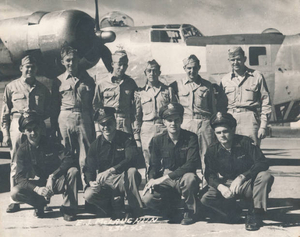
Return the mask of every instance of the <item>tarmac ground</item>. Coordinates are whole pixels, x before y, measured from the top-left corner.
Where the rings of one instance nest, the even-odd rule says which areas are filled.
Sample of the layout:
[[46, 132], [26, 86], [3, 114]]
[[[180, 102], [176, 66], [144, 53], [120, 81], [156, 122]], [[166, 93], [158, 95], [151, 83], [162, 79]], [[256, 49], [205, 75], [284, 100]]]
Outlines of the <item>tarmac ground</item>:
[[[79, 209], [78, 220], [73, 222], [68, 222], [64, 221], [59, 211], [62, 200], [61, 195], [55, 195], [51, 200], [49, 206], [53, 210], [47, 213], [45, 218], [39, 219], [33, 216], [33, 209], [29, 205], [21, 204], [21, 211], [8, 214], [5, 211], [9, 203], [9, 195], [8, 188], [3, 185], [4, 180], [3, 177], [8, 177], [9, 158], [4, 159], [0, 159], [1, 188], [0, 193], [0, 237], [6, 237], [41, 236], [45, 237], [50, 236], [60, 237], [95, 236], [97, 235], [102, 237], [111, 236], [133, 237], [140, 236], [165, 236], [196, 237], [200, 236], [215, 237], [228, 236], [233, 237], [248, 236], [279, 237], [300, 237], [300, 172], [299, 168], [300, 164], [300, 138], [294, 138], [267, 138], [263, 140], [261, 148], [268, 159], [270, 163], [270, 170], [275, 179], [270, 196], [267, 214], [264, 221], [265, 225], [260, 230], [252, 232], [246, 231], [243, 221], [239, 224], [214, 223], [208, 218], [188, 226], [183, 226], [179, 224], [169, 224], [156, 213], [146, 211], [146, 216], [138, 220], [138, 223], [133, 225], [124, 224], [124, 222], [114, 222], [107, 218], [98, 218], [92, 214], [84, 213], [84, 203], [82, 190], [79, 194]], [[5, 158], [6, 153], [0, 152], [0, 157]], [[242, 216], [244, 218], [246, 211], [244, 208]], [[143, 173], [142, 168], [139, 172]]]

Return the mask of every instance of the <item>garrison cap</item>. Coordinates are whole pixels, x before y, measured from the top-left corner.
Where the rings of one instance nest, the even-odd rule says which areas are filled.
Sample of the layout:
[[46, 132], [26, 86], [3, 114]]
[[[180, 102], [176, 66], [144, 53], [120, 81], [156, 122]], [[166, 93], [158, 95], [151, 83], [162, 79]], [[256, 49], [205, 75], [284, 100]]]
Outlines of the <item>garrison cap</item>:
[[19, 122], [19, 131], [24, 131], [27, 125], [31, 123], [40, 124], [41, 119], [39, 115], [34, 111], [29, 111], [22, 113], [22, 114], [19, 119], [18, 124]]
[[98, 110], [98, 114], [96, 118], [94, 119], [96, 120], [101, 124], [102, 124], [110, 120], [111, 119], [115, 119], [115, 116], [114, 115], [116, 111], [115, 108], [111, 107], [105, 107], [99, 111]]
[[115, 62], [119, 62], [128, 63], [128, 59], [127, 54], [125, 50], [118, 50], [113, 54], [112, 55], [112, 61]]
[[31, 65], [36, 64], [36, 60], [32, 55], [28, 55], [24, 57], [23, 57], [21, 61], [21, 65]]
[[224, 113], [218, 112], [212, 116], [210, 120], [210, 124], [212, 128], [214, 128], [220, 125], [227, 125], [232, 128], [235, 127], [236, 127], [237, 123], [235, 118], [230, 114], [228, 113]]
[[240, 47], [235, 47], [237, 46], [230, 48], [228, 51], [228, 55], [229, 59], [232, 58], [239, 56], [240, 56], [244, 57], [245, 55], [244, 50]]
[[68, 45], [63, 45], [61, 49], [61, 59], [62, 59], [66, 56], [70, 54], [74, 54], [78, 55], [78, 53], [77, 49], [74, 48]]
[[172, 102], [160, 108], [159, 112], [159, 116], [163, 119], [165, 119], [170, 116], [173, 115], [177, 114], [181, 116], [179, 117], [183, 117], [184, 109], [182, 105], [178, 103]]
[[194, 62], [198, 64], [199, 66], [200, 64], [200, 60], [193, 54], [191, 54], [191, 55], [183, 60], [184, 67], [188, 65], [190, 63]]
[[152, 59], [152, 60], [147, 62], [146, 67], [147, 69], [148, 65], [157, 67], [157, 68], [159, 71], [161, 66], [157, 63], [158, 62], [154, 59]]

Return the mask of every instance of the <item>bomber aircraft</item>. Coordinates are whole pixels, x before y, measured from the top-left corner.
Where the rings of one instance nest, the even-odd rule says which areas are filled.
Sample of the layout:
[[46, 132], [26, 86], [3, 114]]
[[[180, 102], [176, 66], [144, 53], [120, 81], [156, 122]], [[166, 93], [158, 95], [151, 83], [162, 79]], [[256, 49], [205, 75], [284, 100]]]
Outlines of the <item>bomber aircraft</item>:
[[80, 65], [84, 68], [97, 80], [101, 80], [101, 74], [111, 72], [111, 52], [121, 48], [129, 53], [129, 63], [128, 74], [134, 77], [139, 85], [143, 85], [145, 81], [143, 72], [146, 62], [154, 58], [162, 65], [162, 77], [168, 84], [184, 75], [182, 60], [190, 54], [194, 54], [200, 59], [201, 65], [200, 74], [214, 83], [218, 84], [222, 76], [231, 70], [227, 58], [227, 50], [231, 45], [241, 46], [244, 50], [248, 59], [247, 66], [261, 71], [265, 76], [271, 95], [274, 122], [284, 122], [295, 121], [299, 119], [300, 83], [300, 67], [299, 63], [300, 34], [285, 36], [275, 29], [267, 29], [260, 34], [244, 34], [209, 36], [204, 36], [195, 26], [188, 24], [168, 24], [145, 26], [134, 26], [132, 18], [120, 12], [112, 12], [106, 15], [99, 20], [97, 0], [95, 0], [96, 8], [96, 15], [95, 20], [86, 13], [76, 10], [67, 10], [51, 12], [38, 11], [28, 16], [8, 19], [0, 21], [0, 78], [5, 79], [13, 79], [19, 75], [19, 64], [22, 57], [27, 53], [33, 53], [39, 61], [39, 72], [45, 84], [51, 84], [51, 78], [55, 77], [63, 71], [60, 62], [60, 50], [63, 44], [67, 43], [77, 48], [82, 58]]
[[[129, 55], [130, 60], [129, 69], [129, 74], [142, 84], [145, 81], [143, 73], [145, 62], [153, 58], [156, 59], [162, 66], [162, 77], [169, 83], [184, 75], [182, 60], [191, 54], [195, 54], [200, 60], [201, 66], [200, 73], [203, 77], [208, 79], [213, 83], [219, 84], [222, 76], [231, 70], [228, 60], [228, 50], [232, 45], [241, 46], [244, 50], [247, 57], [246, 65], [251, 68], [261, 71], [265, 77], [270, 91], [272, 102], [272, 122], [289, 122], [298, 120], [300, 112], [300, 63], [300, 34], [286, 36], [277, 30], [269, 27], [260, 34], [241, 34], [208, 36], [204, 36], [195, 26], [188, 24], [168, 24], [145, 26], [134, 26], [132, 18], [121, 12], [111, 12], [104, 16], [100, 20], [100, 27], [102, 31], [113, 31], [116, 35], [116, 40], [105, 45], [112, 51], [119, 49], [125, 49]], [[101, 66], [90, 69], [101, 72]]]

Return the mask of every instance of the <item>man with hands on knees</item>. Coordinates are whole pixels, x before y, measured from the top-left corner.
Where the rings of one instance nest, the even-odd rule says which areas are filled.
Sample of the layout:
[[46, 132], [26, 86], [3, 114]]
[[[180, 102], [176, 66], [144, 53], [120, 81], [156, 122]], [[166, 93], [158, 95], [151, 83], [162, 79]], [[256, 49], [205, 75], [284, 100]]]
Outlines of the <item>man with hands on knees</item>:
[[35, 111], [24, 112], [19, 119], [19, 129], [25, 136], [25, 140], [20, 146], [16, 153], [16, 157], [17, 167], [15, 179], [16, 184], [13, 188], [11, 194], [13, 200], [26, 203], [33, 206], [35, 208], [34, 215], [38, 217], [44, 217], [44, 207], [50, 202], [50, 198], [56, 193], [63, 193], [63, 198], [64, 202], [60, 209], [65, 221], [72, 221], [76, 220], [77, 199], [77, 176], [78, 172], [77, 168], [73, 167], [74, 163], [70, 153], [61, 145], [55, 144], [42, 135], [41, 118]]
[[[111, 107], [104, 107], [98, 115], [97, 122], [99, 123], [102, 134], [92, 143], [88, 153], [87, 161], [85, 171], [86, 182], [88, 185], [84, 193], [84, 197], [87, 202], [94, 205], [98, 208], [99, 213], [109, 215], [113, 219], [131, 218], [135, 219], [142, 215], [142, 210], [143, 206], [141, 198], [139, 194], [138, 187], [141, 182], [141, 176], [135, 167], [136, 159], [138, 152], [136, 144], [132, 135], [116, 129], [115, 109]], [[126, 216], [124, 216], [124, 198], [125, 194], [127, 198], [130, 210], [127, 211]]]
[[263, 225], [262, 216], [267, 209], [268, 194], [275, 178], [267, 171], [269, 167], [266, 159], [259, 147], [253, 144], [253, 141], [248, 137], [235, 134], [236, 120], [231, 114], [218, 112], [211, 118], [210, 122], [218, 140], [218, 142], [210, 146], [207, 151], [205, 157], [206, 168], [205, 177], [209, 185], [209, 189], [203, 196], [201, 200], [202, 203], [218, 212], [228, 223], [236, 223], [240, 218], [240, 212], [235, 200], [241, 198], [245, 199], [248, 205], [248, 214], [246, 218], [245, 228], [250, 231], [257, 230]]
[[[197, 134], [181, 129], [181, 124], [183, 120], [183, 115], [184, 109], [182, 105], [178, 103], [170, 103], [160, 108], [159, 114], [167, 130], [160, 134], [152, 138], [149, 148], [150, 154], [149, 180], [144, 189], [142, 198], [147, 207], [157, 210], [162, 210], [163, 214], [169, 219], [169, 223], [176, 223], [181, 221], [182, 226], [195, 223], [195, 216], [197, 209], [197, 194], [199, 190], [199, 186], [200, 180], [196, 174], [196, 169], [200, 163], [200, 159]], [[179, 219], [178, 206], [181, 200], [181, 196], [185, 198], [184, 217]]]

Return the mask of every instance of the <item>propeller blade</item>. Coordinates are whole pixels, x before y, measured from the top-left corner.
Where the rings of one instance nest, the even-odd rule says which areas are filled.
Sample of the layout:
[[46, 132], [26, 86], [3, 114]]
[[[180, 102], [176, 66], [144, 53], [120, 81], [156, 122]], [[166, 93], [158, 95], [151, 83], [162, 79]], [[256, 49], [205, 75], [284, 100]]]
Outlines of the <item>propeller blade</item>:
[[98, 4], [98, 0], [95, 0], [95, 27], [96, 31], [100, 31], [99, 19]]

